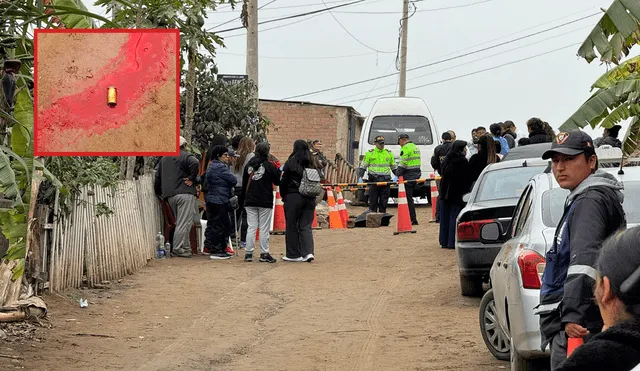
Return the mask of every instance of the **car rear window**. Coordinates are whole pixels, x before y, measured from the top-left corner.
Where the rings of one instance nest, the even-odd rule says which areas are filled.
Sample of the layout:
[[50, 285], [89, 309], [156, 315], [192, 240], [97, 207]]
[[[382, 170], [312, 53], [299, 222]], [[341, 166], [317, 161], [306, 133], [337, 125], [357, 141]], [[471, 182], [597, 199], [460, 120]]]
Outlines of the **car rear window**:
[[387, 144], [397, 144], [398, 136], [403, 133], [408, 134], [412, 142], [418, 145], [429, 145], [433, 144], [433, 137], [430, 126], [429, 120], [423, 116], [377, 116], [372, 119], [371, 127], [368, 140], [369, 144], [374, 144], [375, 137], [380, 136], [384, 136]]
[[[544, 192], [542, 199], [542, 212], [544, 225], [548, 227], [557, 227], [563, 214], [565, 201], [570, 191], [560, 188], [555, 188]], [[625, 196], [623, 204], [628, 224], [635, 224], [640, 223], [640, 181], [625, 181], [623, 193]]]
[[496, 170], [486, 172], [483, 176], [475, 198], [475, 202], [514, 198], [518, 199], [532, 177], [543, 172], [547, 166], [528, 166], [526, 167], [521, 167], [507, 168]]

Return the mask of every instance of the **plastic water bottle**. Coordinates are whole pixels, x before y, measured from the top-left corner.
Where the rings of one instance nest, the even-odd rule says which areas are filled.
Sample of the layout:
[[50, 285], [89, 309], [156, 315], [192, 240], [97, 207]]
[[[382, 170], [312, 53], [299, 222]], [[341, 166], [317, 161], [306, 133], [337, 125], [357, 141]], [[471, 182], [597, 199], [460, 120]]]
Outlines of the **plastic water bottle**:
[[155, 240], [157, 259], [161, 259], [165, 257], [164, 244], [164, 237], [161, 232], [157, 233]]
[[171, 245], [169, 242], [166, 242], [164, 246], [164, 254], [165, 258], [169, 258], [170, 257]]

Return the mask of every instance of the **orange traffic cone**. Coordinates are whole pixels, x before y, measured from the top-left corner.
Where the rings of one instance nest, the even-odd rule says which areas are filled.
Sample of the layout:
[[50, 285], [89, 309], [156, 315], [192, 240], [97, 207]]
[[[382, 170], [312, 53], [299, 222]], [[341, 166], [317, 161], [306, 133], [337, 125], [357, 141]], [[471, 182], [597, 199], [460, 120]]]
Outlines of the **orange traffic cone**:
[[274, 209], [273, 227], [270, 234], [284, 234], [286, 229], [286, 225], [284, 211], [284, 206], [279, 190], [279, 186], [276, 186], [276, 193]]
[[337, 207], [341, 217], [344, 229], [345, 228], [347, 228], [347, 222], [349, 218], [348, 212], [346, 208], [342, 194], [340, 187], [336, 187], [337, 201], [338, 205]]
[[329, 206], [329, 221], [330, 229], [345, 229], [344, 228], [335, 200], [332, 190], [329, 187], [327, 190], [327, 199]]
[[436, 215], [437, 209], [437, 205], [439, 194], [437, 185], [436, 180], [435, 172], [429, 175], [432, 180], [430, 185], [431, 197], [431, 204], [432, 218], [430, 222], [433, 223], [437, 221]]
[[312, 225], [312, 229], [316, 230], [320, 230], [322, 229], [319, 225], [317, 217], [317, 214], [314, 208], [314, 217]]
[[394, 235], [397, 235], [403, 233], [416, 233], [416, 231], [412, 229], [412, 225], [410, 217], [408, 205], [406, 195], [403, 176], [398, 178], [398, 204], [397, 208], [398, 210], [397, 229]]

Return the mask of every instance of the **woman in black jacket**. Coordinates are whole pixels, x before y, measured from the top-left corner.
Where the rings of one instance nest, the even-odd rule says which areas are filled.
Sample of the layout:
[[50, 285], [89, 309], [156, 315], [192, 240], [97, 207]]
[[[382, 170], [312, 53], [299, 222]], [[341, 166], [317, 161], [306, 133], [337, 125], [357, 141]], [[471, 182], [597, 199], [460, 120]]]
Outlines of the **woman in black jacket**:
[[208, 191], [205, 197], [207, 214], [207, 226], [205, 232], [205, 240], [204, 245], [211, 253], [210, 258], [216, 260], [222, 260], [231, 258], [233, 256], [230, 252], [227, 244], [233, 231], [233, 227], [230, 218], [230, 212], [233, 211], [230, 204], [230, 200], [233, 196], [233, 189], [238, 181], [230, 170], [226, 163], [229, 159], [229, 151], [227, 147], [223, 146], [215, 146], [211, 152], [211, 161], [205, 175], [205, 181], [208, 188]]
[[529, 133], [529, 144], [549, 143], [552, 142], [552, 139], [549, 135], [545, 129], [544, 123], [541, 119], [537, 118], [532, 118], [527, 122], [527, 126]]
[[475, 182], [479, 177], [481, 173], [487, 165], [494, 163], [500, 162], [500, 158], [497, 154], [496, 144], [497, 142], [490, 137], [485, 135], [478, 139], [478, 153], [472, 155], [469, 161], [471, 183]]
[[640, 363], [640, 251], [637, 246], [640, 239], [640, 227], [635, 227], [614, 234], [605, 241], [601, 250], [596, 266], [597, 270], [595, 296], [604, 324], [603, 331], [591, 337], [587, 334], [585, 343], [577, 348], [560, 366], [561, 371], [613, 370], [618, 371], [627, 371], [631, 370]]
[[[247, 236], [254, 236], [258, 227], [262, 233], [260, 235], [260, 243], [261, 251], [259, 261], [262, 262], [274, 263], [277, 261], [269, 254], [269, 232], [271, 223], [273, 204], [273, 185], [280, 185], [281, 172], [269, 159], [270, 145], [266, 142], [260, 142], [255, 149], [255, 156], [249, 160], [242, 173], [242, 193], [244, 200], [244, 206], [247, 217], [248, 226], [247, 231]], [[246, 242], [246, 249], [244, 261], [252, 262], [255, 243], [255, 238], [249, 238]]]
[[464, 204], [462, 198], [469, 190], [471, 183], [468, 160], [466, 158], [466, 142], [457, 139], [452, 145], [448, 153], [445, 157], [442, 163], [442, 177], [440, 183], [440, 200], [441, 204], [440, 213], [440, 244], [442, 248], [455, 249], [456, 220]]
[[312, 167], [311, 154], [307, 142], [303, 140], [296, 140], [293, 147], [293, 151], [284, 165], [280, 189], [284, 204], [286, 230], [285, 234], [286, 254], [282, 259], [286, 261], [297, 262], [305, 261], [310, 262], [314, 260], [314, 244], [312, 230], [316, 201], [315, 197], [308, 197], [301, 195], [298, 189], [303, 177], [304, 169]]

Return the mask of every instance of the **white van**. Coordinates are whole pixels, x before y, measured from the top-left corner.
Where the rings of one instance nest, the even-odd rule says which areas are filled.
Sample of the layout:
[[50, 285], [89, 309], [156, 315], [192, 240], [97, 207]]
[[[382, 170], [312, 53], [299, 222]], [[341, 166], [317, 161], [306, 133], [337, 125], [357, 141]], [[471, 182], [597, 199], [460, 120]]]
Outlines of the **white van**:
[[435, 148], [440, 142], [440, 135], [427, 104], [421, 98], [413, 97], [394, 97], [390, 98], [381, 98], [376, 101], [364, 123], [358, 145], [360, 157], [358, 163], [353, 165], [359, 166], [361, 160], [366, 152], [375, 147], [374, 138], [380, 135], [385, 136], [385, 148], [391, 150], [398, 163], [401, 148], [398, 142], [398, 136], [403, 133], [408, 134], [411, 141], [417, 145], [421, 153], [422, 178], [428, 178], [433, 171], [430, 160]]

